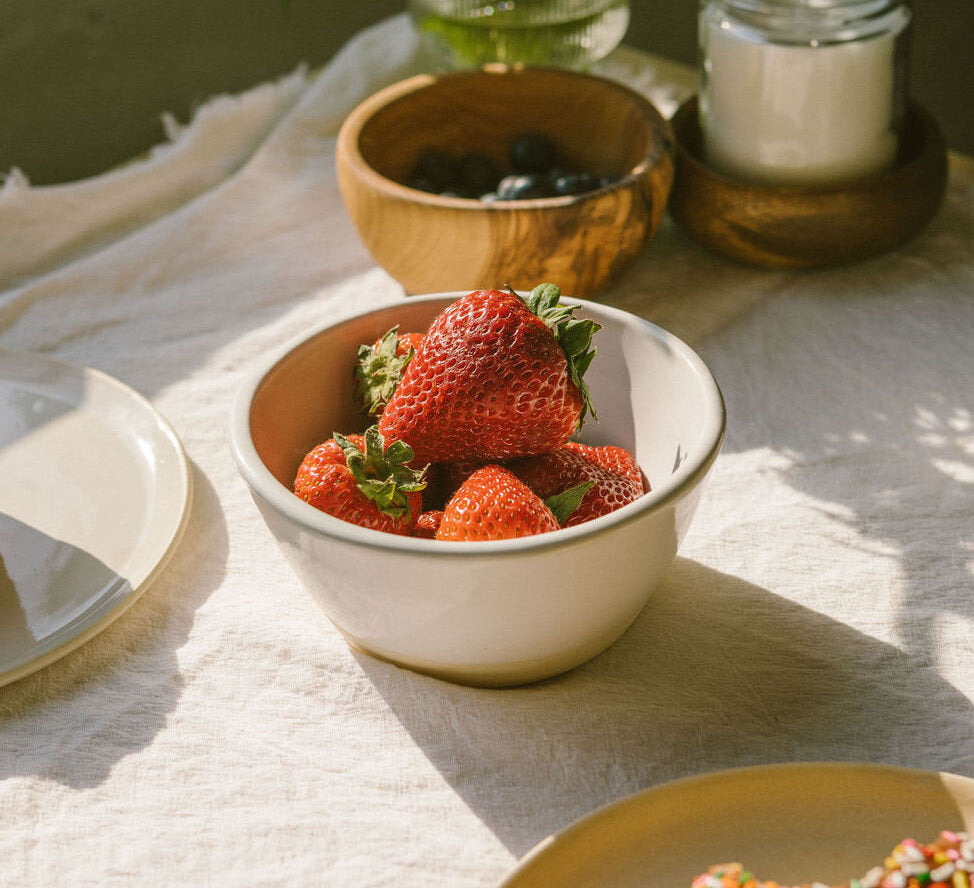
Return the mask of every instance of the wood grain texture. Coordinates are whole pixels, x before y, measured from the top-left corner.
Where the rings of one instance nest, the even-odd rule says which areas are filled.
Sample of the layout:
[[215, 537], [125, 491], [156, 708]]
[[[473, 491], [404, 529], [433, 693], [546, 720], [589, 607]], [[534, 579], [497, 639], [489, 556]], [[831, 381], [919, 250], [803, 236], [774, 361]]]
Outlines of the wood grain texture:
[[755, 266], [773, 268], [800, 268], [841, 264], [860, 260], [894, 249], [916, 236], [937, 212], [945, 195], [947, 172], [947, 150], [942, 134], [934, 118], [915, 102], [910, 104], [896, 166], [886, 174], [835, 187], [764, 186], [746, 183], [723, 176], [703, 163], [696, 97], [689, 98], [671, 119], [678, 147], [677, 171], [670, 200], [670, 212], [695, 240], [735, 260]]
[[[346, 120], [339, 135], [336, 160], [340, 187], [346, 207], [373, 258], [411, 294], [510, 285], [525, 290], [544, 280], [558, 284], [566, 294], [582, 298], [598, 292], [637, 256], [656, 230], [666, 206], [675, 169], [675, 146], [670, 126], [650, 102], [624, 86], [601, 78], [562, 70], [493, 66], [479, 70], [419, 76], [385, 89], [363, 102]], [[432, 146], [458, 154], [475, 151], [487, 154], [503, 169], [510, 140], [527, 131], [544, 133], [556, 142], [563, 166], [620, 178], [615, 184], [580, 196], [489, 203], [429, 194], [400, 185], [422, 152]]]

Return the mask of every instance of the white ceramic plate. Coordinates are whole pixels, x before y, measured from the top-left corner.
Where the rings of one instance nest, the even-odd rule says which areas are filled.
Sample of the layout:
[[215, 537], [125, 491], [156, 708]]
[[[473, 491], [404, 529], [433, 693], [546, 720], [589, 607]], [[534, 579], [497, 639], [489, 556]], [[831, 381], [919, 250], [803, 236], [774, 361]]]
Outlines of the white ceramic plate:
[[188, 517], [192, 480], [181, 444], [166, 420], [139, 394], [106, 374], [30, 353], [0, 350], [0, 686], [42, 668], [93, 637], [131, 605], [160, 571], [177, 544]]
[[730, 770], [675, 781], [610, 804], [546, 840], [529, 852], [499, 888], [688, 888], [692, 879], [712, 864], [739, 861], [760, 879], [789, 884], [819, 880], [838, 885], [880, 863], [902, 837], [931, 842], [942, 829], [969, 830], [974, 826], [974, 780], [956, 775], [874, 765], [831, 763], [772, 765]]

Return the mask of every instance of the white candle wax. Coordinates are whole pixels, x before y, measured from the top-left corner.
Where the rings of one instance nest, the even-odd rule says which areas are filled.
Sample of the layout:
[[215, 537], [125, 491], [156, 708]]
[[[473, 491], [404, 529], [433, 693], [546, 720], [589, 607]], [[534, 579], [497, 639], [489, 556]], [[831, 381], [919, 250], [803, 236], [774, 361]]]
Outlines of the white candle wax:
[[705, 22], [706, 80], [701, 99], [701, 123], [703, 130], [705, 156], [711, 165], [737, 178], [771, 184], [816, 184], [842, 182], [880, 172], [893, 164], [898, 142], [893, 130], [895, 34], [883, 34], [866, 40], [815, 46], [775, 45], [716, 21]]

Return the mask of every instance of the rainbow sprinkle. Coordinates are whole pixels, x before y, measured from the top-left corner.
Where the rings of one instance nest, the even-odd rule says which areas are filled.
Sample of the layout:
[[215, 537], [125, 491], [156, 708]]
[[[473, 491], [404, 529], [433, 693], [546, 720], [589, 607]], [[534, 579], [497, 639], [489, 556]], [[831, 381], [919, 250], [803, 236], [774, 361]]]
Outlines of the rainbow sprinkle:
[[[911, 838], [905, 838], [895, 846], [883, 863], [872, 868], [860, 878], [851, 880], [843, 886], [828, 886], [820, 882], [805, 883], [792, 888], [972, 888], [972, 875], [974, 871], [974, 841], [968, 833], [944, 830], [933, 843], [922, 844]], [[789, 888], [776, 882], [759, 880], [739, 862], [714, 865], [692, 881], [691, 888]]]

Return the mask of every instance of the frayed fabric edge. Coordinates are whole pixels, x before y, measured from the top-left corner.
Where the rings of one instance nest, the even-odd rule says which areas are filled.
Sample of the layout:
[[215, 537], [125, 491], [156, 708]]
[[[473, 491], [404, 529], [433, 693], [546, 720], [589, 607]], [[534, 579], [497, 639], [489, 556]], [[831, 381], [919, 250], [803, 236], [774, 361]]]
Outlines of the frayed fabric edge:
[[17, 167], [13, 167], [6, 173], [0, 172], [0, 198], [18, 191], [22, 191], [31, 188], [29, 179], [25, 173]]
[[165, 126], [167, 139], [125, 164], [88, 178], [62, 184], [33, 185], [22, 169], [15, 167], [0, 176], [0, 228], [10, 233], [0, 244], [0, 289], [23, 283], [91, 252], [176, 209], [227, 180], [244, 165], [300, 100], [309, 83], [306, 64], [283, 77], [260, 85], [238, 95], [217, 95], [199, 106], [185, 126], [174, 118]]

